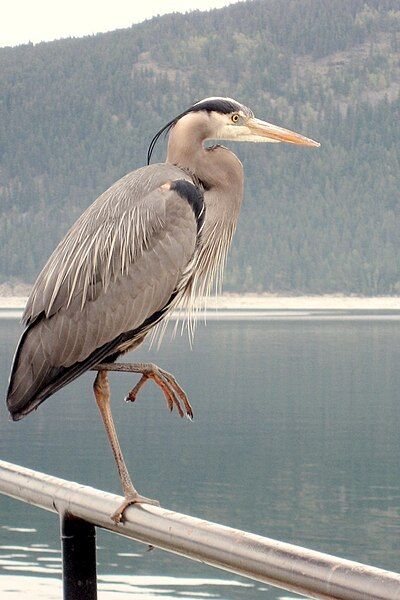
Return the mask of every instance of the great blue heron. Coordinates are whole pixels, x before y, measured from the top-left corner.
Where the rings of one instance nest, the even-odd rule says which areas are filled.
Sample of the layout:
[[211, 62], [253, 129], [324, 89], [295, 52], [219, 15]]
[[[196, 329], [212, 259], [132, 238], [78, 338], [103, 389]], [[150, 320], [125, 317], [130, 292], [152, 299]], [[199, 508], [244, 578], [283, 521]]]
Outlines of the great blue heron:
[[118, 522], [128, 504], [152, 501], [139, 495], [133, 486], [124, 462], [111, 415], [107, 370], [126, 370], [143, 375], [127, 398], [133, 401], [147, 379], [153, 379], [163, 391], [170, 409], [175, 405], [180, 415], [192, 416], [192, 410], [185, 393], [169, 373], [152, 364], [119, 365], [114, 363], [118, 356], [138, 346], [150, 331], [176, 307], [184, 304], [189, 311], [197, 298], [209, 292], [212, 283], [221, 278], [226, 256], [236, 225], [243, 194], [243, 166], [234, 153], [221, 145], [205, 147], [205, 140], [225, 140], [259, 142], [286, 142], [308, 146], [320, 146], [317, 142], [290, 131], [255, 118], [251, 109], [230, 98], [212, 97], [196, 103], [164, 126], [154, 137], [149, 147], [148, 164], [157, 141], [163, 132], [169, 132], [166, 163], [150, 165], [129, 173], [110, 187], [84, 212], [57, 247], [38, 277], [28, 300], [23, 317], [26, 327], [15, 354], [7, 397], [7, 405], [13, 420], [20, 420], [56, 391], [90, 369], [98, 371], [94, 384], [94, 393], [116, 461], [126, 500], [112, 518]]

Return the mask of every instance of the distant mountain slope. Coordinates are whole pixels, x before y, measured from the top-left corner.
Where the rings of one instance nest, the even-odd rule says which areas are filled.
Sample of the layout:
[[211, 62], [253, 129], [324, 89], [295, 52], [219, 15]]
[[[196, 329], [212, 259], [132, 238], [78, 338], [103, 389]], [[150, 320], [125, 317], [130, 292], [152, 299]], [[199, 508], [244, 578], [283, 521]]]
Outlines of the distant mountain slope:
[[[246, 197], [229, 264], [225, 288], [241, 291], [336, 292], [373, 294], [400, 293], [399, 247], [400, 211], [400, 12], [398, 0], [255, 0], [204, 13], [176, 14], [157, 18], [125, 30], [90, 37], [0, 49], [0, 281], [32, 280], [54, 246], [75, 218], [105, 188], [128, 171], [144, 164], [147, 146], [155, 130], [195, 100], [211, 95], [230, 95], [248, 104], [259, 117], [297, 130], [322, 142], [320, 150], [306, 150], [287, 146], [239, 144], [234, 148], [246, 166]], [[163, 160], [163, 149], [158, 150], [156, 160]]]

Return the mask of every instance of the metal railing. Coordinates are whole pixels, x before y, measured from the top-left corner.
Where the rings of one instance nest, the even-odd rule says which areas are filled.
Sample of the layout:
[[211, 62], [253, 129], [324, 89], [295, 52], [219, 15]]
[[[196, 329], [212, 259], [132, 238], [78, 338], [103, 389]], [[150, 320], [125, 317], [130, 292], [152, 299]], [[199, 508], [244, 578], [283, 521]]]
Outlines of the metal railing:
[[61, 533], [63, 552], [63, 580], [65, 600], [96, 599], [95, 527], [100, 527], [133, 539], [233, 573], [314, 598], [336, 600], [400, 600], [400, 574], [369, 566], [231, 528], [151, 505], [130, 506], [126, 511], [124, 523], [116, 525], [109, 517], [123, 501], [121, 497], [73, 482], [67, 481], [0, 460], [0, 492], [33, 505], [59, 514], [61, 518]]

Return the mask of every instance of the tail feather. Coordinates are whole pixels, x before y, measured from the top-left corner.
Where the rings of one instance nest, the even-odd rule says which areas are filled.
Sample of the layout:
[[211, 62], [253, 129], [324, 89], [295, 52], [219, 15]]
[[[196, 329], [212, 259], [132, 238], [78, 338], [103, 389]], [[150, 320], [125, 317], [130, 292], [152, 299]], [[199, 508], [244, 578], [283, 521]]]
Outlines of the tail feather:
[[56, 357], [61, 355], [65, 341], [55, 337], [55, 330], [49, 327], [49, 323], [43, 313], [28, 325], [19, 342], [14, 358], [6, 400], [7, 406], [13, 420], [19, 420], [34, 410], [46, 399], [60, 389], [100, 362], [113, 362], [124, 349], [128, 341], [131, 349], [134, 343], [140, 344], [153, 325], [160, 321], [176, 293], [174, 293], [167, 304], [161, 309], [155, 312], [136, 329], [122, 333], [115, 338], [96, 349], [83, 360], [67, 366], [60, 365]]
[[44, 351], [40, 338], [41, 319], [39, 318], [29, 325], [21, 337], [14, 357], [6, 400], [7, 407], [13, 420], [18, 420], [33, 410], [52, 393], [51, 388], [60, 377], [64, 368], [55, 366]]
[[13, 420], [19, 420], [37, 408], [43, 401], [99, 362], [106, 361], [108, 356], [115, 348], [114, 341], [97, 349], [82, 362], [77, 362], [67, 367], [55, 365], [54, 357], [48, 355], [40, 342], [40, 322], [36, 321], [30, 324], [21, 337], [14, 358], [6, 399], [7, 406]]

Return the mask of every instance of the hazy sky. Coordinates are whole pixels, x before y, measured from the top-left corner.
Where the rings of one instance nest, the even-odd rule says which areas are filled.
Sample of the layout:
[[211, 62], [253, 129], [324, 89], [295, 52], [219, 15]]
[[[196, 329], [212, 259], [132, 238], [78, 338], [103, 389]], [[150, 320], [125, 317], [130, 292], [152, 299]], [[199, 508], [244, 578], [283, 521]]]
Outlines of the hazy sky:
[[100, 0], [5, 0], [2, 4], [0, 23], [0, 46], [12, 46], [29, 42], [47, 41], [72, 36], [76, 37], [126, 27], [157, 15], [173, 12], [185, 12], [196, 9], [205, 10], [212, 8], [221, 8], [238, 0], [114, 0], [110, 1]]

